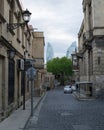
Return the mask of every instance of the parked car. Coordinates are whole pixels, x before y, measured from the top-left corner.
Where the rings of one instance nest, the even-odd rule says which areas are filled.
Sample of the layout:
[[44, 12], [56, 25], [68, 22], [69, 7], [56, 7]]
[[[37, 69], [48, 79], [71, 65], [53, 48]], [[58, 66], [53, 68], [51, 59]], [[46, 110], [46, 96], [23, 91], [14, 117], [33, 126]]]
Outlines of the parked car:
[[66, 85], [64, 88], [64, 93], [72, 93], [73, 91], [70, 85]]

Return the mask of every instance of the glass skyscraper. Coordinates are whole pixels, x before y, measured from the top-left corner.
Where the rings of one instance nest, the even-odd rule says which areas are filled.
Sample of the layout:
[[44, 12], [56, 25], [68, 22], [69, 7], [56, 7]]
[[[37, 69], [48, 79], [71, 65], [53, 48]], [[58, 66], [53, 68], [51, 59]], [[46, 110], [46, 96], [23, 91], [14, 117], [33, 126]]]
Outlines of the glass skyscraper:
[[75, 40], [73, 43], [72, 41], [72, 43], [68, 48], [66, 53], [66, 57], [69, 58], [71, 58], [71, 54], [74, 52], [77, 47], [77, 44]]
[[54, 53], [52, 45], [49, 43], [48, 42], [46, 53], [46, 62], [47, 62], [52, 59], [53, 59], [54, 55]]

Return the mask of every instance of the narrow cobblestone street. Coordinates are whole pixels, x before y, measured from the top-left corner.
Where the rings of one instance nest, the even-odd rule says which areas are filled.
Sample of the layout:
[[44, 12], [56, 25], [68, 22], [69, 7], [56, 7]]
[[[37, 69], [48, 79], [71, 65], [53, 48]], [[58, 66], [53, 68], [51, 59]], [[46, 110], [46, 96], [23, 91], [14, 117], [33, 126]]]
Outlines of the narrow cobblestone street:
[[64, 94], [62, 88], [58, 88], [47, 92], [46, 96], [45, 97], [41, 102], [37, 109], [35, 110], [34, 115], [29, 121], [25, 129], [26, 130], [104, 130], [104, 100], [98, 99], [100, 100], [89, 100], [79, 101], [72, 95], [74, 94]]

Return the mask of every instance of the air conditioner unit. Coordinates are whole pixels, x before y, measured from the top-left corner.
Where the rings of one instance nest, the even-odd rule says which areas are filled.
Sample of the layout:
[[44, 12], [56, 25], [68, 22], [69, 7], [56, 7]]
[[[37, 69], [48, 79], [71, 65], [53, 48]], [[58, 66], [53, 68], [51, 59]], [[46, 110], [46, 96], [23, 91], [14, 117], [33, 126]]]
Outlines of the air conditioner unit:
[[17, 62], [18, 68], [20, 70], [24, 70], [24, 60], [23, 59], [19, 59]]

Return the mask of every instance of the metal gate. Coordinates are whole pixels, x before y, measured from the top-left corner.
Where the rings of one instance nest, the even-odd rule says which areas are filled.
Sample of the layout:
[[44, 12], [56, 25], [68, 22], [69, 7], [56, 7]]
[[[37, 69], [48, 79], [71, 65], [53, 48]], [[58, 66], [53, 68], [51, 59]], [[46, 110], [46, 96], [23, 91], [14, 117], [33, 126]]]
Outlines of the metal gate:
[[8, 76], [8, 104], [11, 104], [14, 100], [14, 86], [15, 72], [15, 64], [14, 60], [10, 59], [9, 60], [9, 66], [8, 71], [9, 69]]

